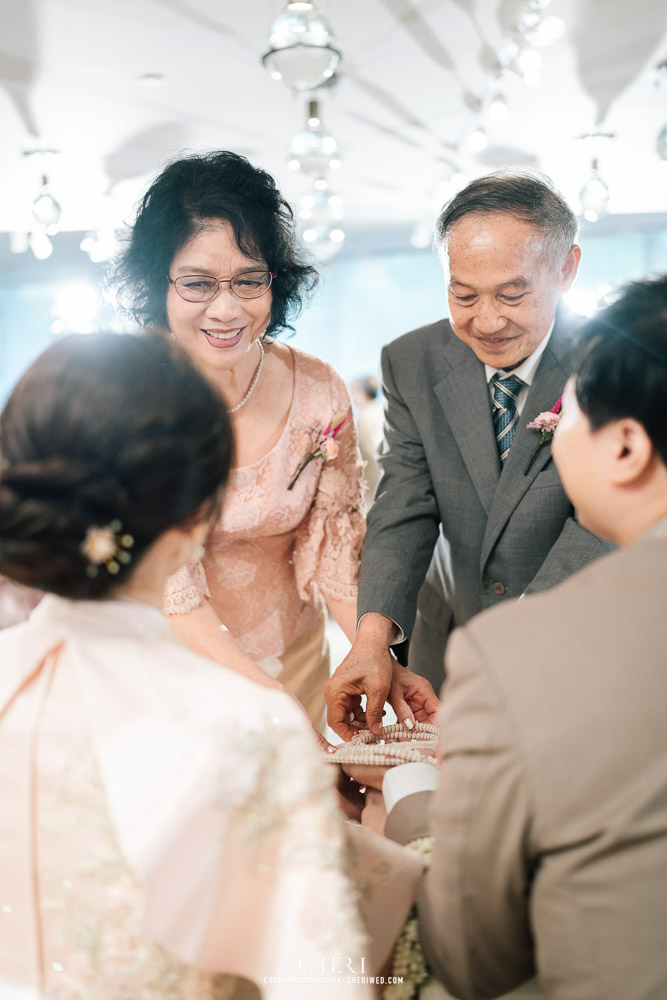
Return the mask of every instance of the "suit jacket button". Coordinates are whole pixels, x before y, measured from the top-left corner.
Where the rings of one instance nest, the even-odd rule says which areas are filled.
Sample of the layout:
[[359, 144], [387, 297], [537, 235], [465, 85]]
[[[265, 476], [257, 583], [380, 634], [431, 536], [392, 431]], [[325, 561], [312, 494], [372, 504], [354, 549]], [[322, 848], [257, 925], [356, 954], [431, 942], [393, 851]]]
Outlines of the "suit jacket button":
[[500, 596], [505, 595], [506, 587], [501, 581], [497, 581], [492, 584], [492, 589], [494, 593]]

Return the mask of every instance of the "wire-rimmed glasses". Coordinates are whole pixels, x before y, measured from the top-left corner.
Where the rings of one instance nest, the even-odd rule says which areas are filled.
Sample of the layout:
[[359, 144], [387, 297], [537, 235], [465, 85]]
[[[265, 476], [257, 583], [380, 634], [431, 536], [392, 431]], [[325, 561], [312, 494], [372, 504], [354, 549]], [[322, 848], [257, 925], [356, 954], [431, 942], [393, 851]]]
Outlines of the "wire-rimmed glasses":
[[184, 275], [173, 279], [169, 276], [169, 283], [173, 286], [180, 297], [186, 301], [193, 302], [205, 302], [214, 298], [218, 293], [221, 284], [228, 282], [233, 293], [243, 299], [250, 299], [262, 296], [268, 291], [276, 274], [268, 270], [250, 270], [235, 275], [228, 279], [218, 278], [204, 274]]

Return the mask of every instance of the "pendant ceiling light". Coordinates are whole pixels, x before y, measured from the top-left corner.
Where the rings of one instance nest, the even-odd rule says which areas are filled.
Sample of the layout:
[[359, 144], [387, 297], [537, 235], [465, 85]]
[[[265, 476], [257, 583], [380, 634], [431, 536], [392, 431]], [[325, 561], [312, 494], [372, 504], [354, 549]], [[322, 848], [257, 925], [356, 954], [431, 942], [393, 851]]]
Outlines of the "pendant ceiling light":
[[609, 198], [609, 188], [599, 175], [597, 159], [593, 158], [591, 176], [581, 190], [580, 197], [581, 206], [585, 219], [590, 222], [595, 222], [607, 214], [607, 205]]
[[322, 128], [318, 102], [311, 99], [308, 103], [307, 121], [306, 128], [293, 138], [290, 147], [290, 157], [287, 165], [295, 171], [299, 169], [316, 178], [324, 176], [329, 169], [338, 169], [341, 164], [339, 149], [335, 138]]
[[330, 261], [341, 249], [345, 235], [340, 223], [344, 216], [343, 200], [340, 196], [330, 194], [327, 190], [316, 189], [302, 197], [299, 202], [298, 215], [302, 225], [301, 237], [314, 255], [322, 262]]
[[38, 225], [31, 233], [29, 239], [29, 245], [32, 252], [36, 259], [41, 260], [45, 260], [49, 258], [53, 251], [53, 245], [44, 226]]
[[47, 227], [51, 235], [57, 231], [57, 226], [60, 220], [61, 214], [61, 206], [56, 200], [51, 192], [47, 177], [43, 174], [41, 187], [36, 198], [32, 204], [32, 213], [35, 220], [38, 224]]
[[657, 137], [656, 146], [658, 154], [663, 161], [667, 161], [667, 124], [660, 132]]
[[319, 87], [334, 75], [342, 54], [332, 45], [333, 37], [327, 23], [312, 2], [290, 2], [270, 27], [268, 40], [270, 48], [262, 57], [262, 62], [275, 79], [281, 79], [294, 91], [308, 91]]
[[492, 121], [499, 123], [506, 121], [509, 117], [509, 108], [505, 97], [502, 92], [498, 91], [492, 96], [488, 109], [489, 116]]

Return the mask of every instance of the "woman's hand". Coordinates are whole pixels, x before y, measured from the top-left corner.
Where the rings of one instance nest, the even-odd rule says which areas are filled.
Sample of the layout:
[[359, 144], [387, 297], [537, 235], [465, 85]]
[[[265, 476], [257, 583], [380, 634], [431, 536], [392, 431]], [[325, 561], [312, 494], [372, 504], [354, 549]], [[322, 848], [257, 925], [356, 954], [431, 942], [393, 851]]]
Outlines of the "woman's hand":
[[338, 768], [339, 774], [338, 773], [337, 789], [339, 805], [347, 819], [357, 822], [362, 822], [362, 813], [365, 805], [366, 797], [363, 790], [357, 782], [344, 773], [342, 769]]
[[387, 816], [382, 793], [372, 788], [367, 790], [366, 795], [366, 802], [361, 815], [361, 822], [363, 826], [369, 827], [379, 834], [384, 835], [385, 824]]
[[343, 771], [361, 787], [373, 789], [381, 791], [384, 776], [391, 767], [387, 765], [361, 764], [346, 764], [341, 765]]

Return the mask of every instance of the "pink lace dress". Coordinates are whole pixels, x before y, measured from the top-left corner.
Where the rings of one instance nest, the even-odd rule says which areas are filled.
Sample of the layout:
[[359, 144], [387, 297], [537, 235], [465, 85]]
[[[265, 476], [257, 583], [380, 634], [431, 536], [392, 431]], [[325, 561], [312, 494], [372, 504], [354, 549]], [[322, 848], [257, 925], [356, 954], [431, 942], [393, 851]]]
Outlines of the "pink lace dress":
[[[342, 380], [328, 364], [294, 349], [294, 396], [284, 432], [273, 448], [258, 463], [233, 469], [221, 518], [211, 537], [201, 564], [188, 564], [170, 578], [165, 595], [165, 612], [170, 615], [187, 614], [209, 597], [219, 617], [247, 655], [259, 663], [267, 657], [280, 657], [301, 635], [316, 627], [322, 616], [322, 598], [356, 605], [357, 578], [365, 524], [360, 480], [362, 469], [348, 391]], [[314, 425], [325, 429], [335, 414], [342, 412], [350, 414], [337, 439], [341, 448], [335, 460], [311, 460], [290, 492], [287, 487], [313, 446], [310, 431]]]

